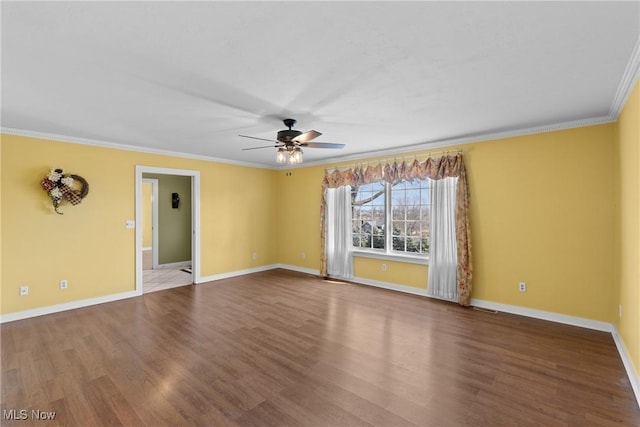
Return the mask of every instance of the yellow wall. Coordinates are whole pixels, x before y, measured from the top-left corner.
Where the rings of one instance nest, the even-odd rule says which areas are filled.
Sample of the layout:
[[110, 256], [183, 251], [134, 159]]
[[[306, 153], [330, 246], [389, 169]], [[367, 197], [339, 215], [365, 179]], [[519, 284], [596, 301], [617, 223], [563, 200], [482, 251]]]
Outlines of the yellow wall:
[[[141, 165], [201, 171], [201, 276], [207, 276], [276, 263], [276, 253], [272, 249], [276, 237], [276, 205], [271, 202], [276, 198], [276, 171], [167, 156], [142, 153], [7, 135], [2, 135], [2, 224], [2, 314], [9, 313], [135, 290], [135, 230], [125, 229], [125, 220], [135, 219], [135, 165]], [[65, 215], [56, 215], [45, 192], [39, 186], [40, 181], [53, 166], [84, 177], [91, 184], [88, 196], [77, 206], [65, 205], [60, 209]], [[30, 285], [30, 296], [19, 297], [20, 284]], [[68, 289], [60, 291], [58, 283], [61, 278], [69, 281]], [[258, 252], [258, 259], [252, 260], [252, 252]]]
[[142, 230], [143, 228], [142, 237], [142, 244], [143, 248], [151, 248], [153, 243], [152, 216], [152, 204], [153, 200], [152, 187], [152, 183], [143, 183], [142, 188]]
[[616, 166], [616, 222], [615, 272], [618, 302], [622, 307], [622, 316], [617, 321], [618, 330], [635, 367], [636, 374], [640, 373], [640, 213], [640, 83], [636, 82], [635, 87], [630, 95], [617, 123]]
[[4, 180], [2, 169], [2, 154], [3, 136], [4, 135], [0, 134], [0, 307], [2, 307], [2, 293], [1, 291], [3, 288], [2, 276], [1, 272], [3, 271], [2, 266], [2, 241], [3, 243], [2, 236], [2, 183]]
[[321, 183], [324, 173], [324, 167], [317, 166], [278, 172], [278, 228], [279, 232], [278, 249], [278, 262], [288, 265], [318, 270], [320, 257], [320, 200], [322, 192]]
[[[384, 259], [374, 259], [356, 256], [354, 259], [354, 277], [370, 279], [426, 290], [427, 286], [427, 281], [428, 267], [425, 265], [395, 261]], [[382, 272], [382, 264], [387, 268]]]
[[[615, 319], [613, 283], [613, 208], [614, 124], [608, 124], [463, 145], [472, 201], [470, 209], [474, 263], [473, 298], [609, 322]], [[292, 170], [290, 177], [284, 172], [279, 172], [280, 200], [280, 220], [292, 228], [281, 232], [279, 259], [283, 263], [314, 269], [319, 269], [319, 224], [320, 183], [325, 167], [314, 166]], [[426, 287], [428, 269], [424, 266], [365, 258], [355, 258], [354, 271], [356, 277], [421, 288]], [[520, 293], [516, 287], [521, 280], [527, 282], [528, 292]], [[313, 257], [302, 260], [299, 253], [314, 250]], [[381, 271], [381, 263], [387, 264], [387, 272]]]
[[[613, 271], [613, 163], [614, 125], [608, 124], [485, 142], [471, 146], [466, 156], [471, 198], [471, 218], [474, 264], [474, 298], [609, 322], [614, 320], [612, 283]], [[517, 290], [518, 281], [527, 282], [527, 293], [522, 293]]]

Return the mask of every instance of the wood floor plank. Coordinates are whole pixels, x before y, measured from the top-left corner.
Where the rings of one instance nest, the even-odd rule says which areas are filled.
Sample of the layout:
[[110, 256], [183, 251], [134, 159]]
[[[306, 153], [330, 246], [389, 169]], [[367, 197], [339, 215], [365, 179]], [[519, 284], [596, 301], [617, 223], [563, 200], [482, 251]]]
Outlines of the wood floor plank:
[[[54, 411], [57, 417], [46, 425], [89, 426], [334, 426], [640, 426], [640, 412], [611, 334], [501, 313], [495, 314], [463, 308], [451, 303], [358, 285], [325, 281], [309, 275], [279, 269], [193, 286], [187, 286], [147, 294], [139, 297], [0, 325], [0, 352], [2, 425], [45, 425], [33, 417], [31, 410]], [[28, 420], [8, 420], [20, 410], [28, 410]]]

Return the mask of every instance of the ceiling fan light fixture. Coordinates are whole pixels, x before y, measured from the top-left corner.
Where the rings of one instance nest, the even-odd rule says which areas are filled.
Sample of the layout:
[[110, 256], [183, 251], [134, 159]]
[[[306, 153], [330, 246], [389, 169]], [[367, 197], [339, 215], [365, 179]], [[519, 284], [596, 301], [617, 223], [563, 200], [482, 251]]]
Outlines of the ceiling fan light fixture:
[[294, 147], [289, 153], [289, 158], [288, 160], [289, 164], [298, 164], [302, 163], [303, 160], [302, 155], [303, 153], [300, 147]]
[[282, 164], [286, 163], [287, 159], [287, 153], [284, 147], [280, 147], [277, 151], [276, 155], [276, 159], [277, 163]]
[[344, 144], [320, 142], [311, 141], [323, 134], [314, 130], [303, 132], [291, 129], [296, 122], [296, 119], [284, 119], [283, 122], [288, 129], [279, 131], [276, 140], [262, 138], [245, 135], [238, 135], [242, 137], [277, 143], [276, 145], [257, 147], [243, 148], [242, 151], [274, 147], [277, 147], [276, 158], [277, 164], [283, 164], [287, 163], [291, 165], [301, 164], [303, 161], [303, 152], [301, 146], [309, 148], [324, 148], [335, 149], [344, 148]]

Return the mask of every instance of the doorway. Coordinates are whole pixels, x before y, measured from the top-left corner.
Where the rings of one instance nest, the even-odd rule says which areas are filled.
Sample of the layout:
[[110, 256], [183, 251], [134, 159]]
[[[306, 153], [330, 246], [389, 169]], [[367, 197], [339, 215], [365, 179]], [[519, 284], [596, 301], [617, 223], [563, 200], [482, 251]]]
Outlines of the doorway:
[[199, 171], [140, 166], [136, 166], [136, 292], [140, 294], [199, 282]]
[[[191, 177], [185, 176], [150, 174], [144, 173], [143, 177], [142, 192], [142, 210], [143, 250], [142, 254], [143, 264], [143, 293], [153, 292], [186, 285], [193, 283], [192, 274], [191, 231]], [[182, 195], [182, 200], [171, 200], [171, 194]]]

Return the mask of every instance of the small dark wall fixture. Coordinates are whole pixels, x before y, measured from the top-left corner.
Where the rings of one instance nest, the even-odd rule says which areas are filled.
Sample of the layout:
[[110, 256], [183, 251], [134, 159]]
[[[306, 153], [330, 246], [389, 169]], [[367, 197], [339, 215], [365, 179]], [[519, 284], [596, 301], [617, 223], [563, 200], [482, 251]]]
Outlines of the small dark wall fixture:
[[177, 209], [179, 208], [180, 198], [178, 193], [172, 193], [172, 207], [173, 209]]

